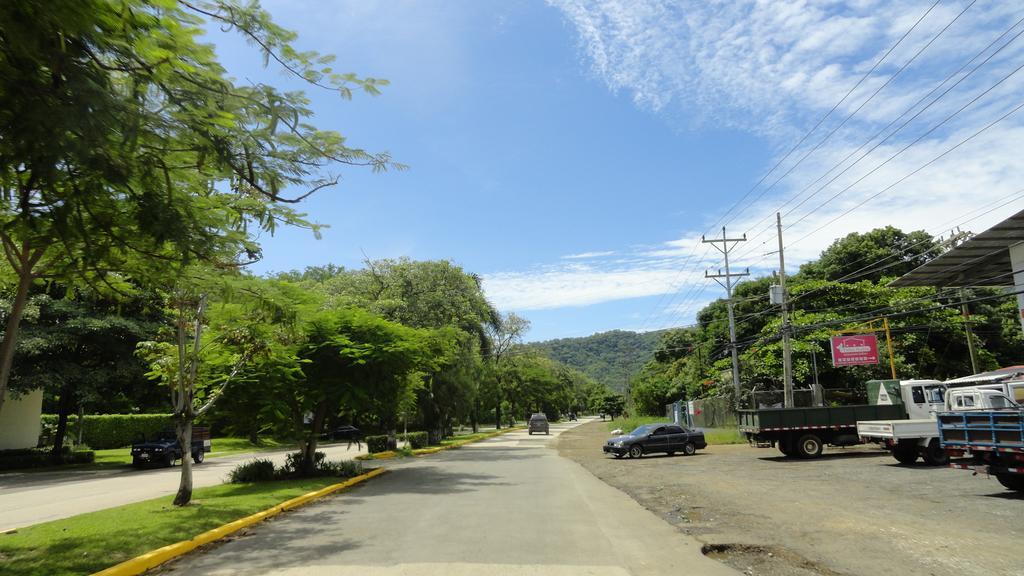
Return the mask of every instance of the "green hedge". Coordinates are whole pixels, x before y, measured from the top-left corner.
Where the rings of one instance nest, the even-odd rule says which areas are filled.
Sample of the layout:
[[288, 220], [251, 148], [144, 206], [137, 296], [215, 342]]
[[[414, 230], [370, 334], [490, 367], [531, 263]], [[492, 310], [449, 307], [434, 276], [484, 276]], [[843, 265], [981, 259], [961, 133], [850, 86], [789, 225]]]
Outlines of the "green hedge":
[[400, 434], [398, 439], [408, 441], [412, 449], [419, 449], [428, 447], [429, 443], [428, 433], [425, 431], [419, 431], [415, 432], [410, 432], [406, 434]]
[[388, 437], [385, 435], [371, 435], [364, 438], [367, 445], [368, 452], [372, 454], [387, 451]]
[[[0, 451], [0, 471], [15, 470], [20, 469], [42, 467], [53, 465], [52, 457], [50, 450], [34, 449], [24, 449], [22, 450], [8, 450]], [[92, 463], [95, 459], [95, 454], [92, 450], [73, 451], [65, 447], [64, 454], [64, 464], [83, 463]]]
[[[83, 443], [94, 449], [119, 448], [129, 446], [140, 435], [149, 438], [164, 430], [173, 429], [174, 425], [171, 415], [167, 414], [111, 414], [107, 415], [84, 415]], [[78, 439], [78, 429], [77, 414], [68, 417], [67, 437]], [[50, 414], [42, 415], [42, 422], [44, 429], [54, 430], [59, 416]]]

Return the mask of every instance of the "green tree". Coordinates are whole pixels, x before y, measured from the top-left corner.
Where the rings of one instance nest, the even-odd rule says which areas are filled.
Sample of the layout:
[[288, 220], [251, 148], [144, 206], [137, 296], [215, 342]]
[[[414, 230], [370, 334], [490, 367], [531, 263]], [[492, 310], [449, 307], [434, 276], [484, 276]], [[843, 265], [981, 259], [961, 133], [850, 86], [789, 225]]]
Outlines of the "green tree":
[[291, 205], [339, 181], [329, 170], [338, 166], [369, 166], [376, 170], [394, 166], [387, 154], [372, 154], [347, 146], [340, 135], [312, 127], [308, 99], [299, 91], [282, 91], [265, 84], [236, 85], [216, 59], [213, 47], [198, 41], [207, 23], [240, 32], [265, 58], [308, 83], [350, 98], [353, 88], [375, 94], [383, 81], [334, 72], [327, 57], [293, 48], [294, 34], [275, 25], [256, 2], [241, 5], [227, 0], [201, 0], [154, 3], [142, 0], [86, 0], [54, 3], [37, 0], [14, 0], [0, 4], [0, 189], [0, 244], [16, 278], [0, 350], [0, 403], [6, 390], [21, 323], [32, 283], [43, 278], [85, 284], [97, 290], [121, 292], [125, 274], [147, 282], [173, 283], [189, 261], [217, 261], [220, 265], [245, 263], [260, 256], [255, 236], [283, 223], [311, 227]]

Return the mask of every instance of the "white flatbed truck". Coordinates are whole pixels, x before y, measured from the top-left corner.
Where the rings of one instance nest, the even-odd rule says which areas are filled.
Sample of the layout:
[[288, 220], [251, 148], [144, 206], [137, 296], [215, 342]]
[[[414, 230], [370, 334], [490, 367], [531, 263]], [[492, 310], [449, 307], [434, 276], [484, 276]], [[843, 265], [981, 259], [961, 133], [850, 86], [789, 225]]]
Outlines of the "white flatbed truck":
[[[1006, 383], [988, 383], [965, 387], [970, 381], [964, 379], [944, 383], [933, 380], [908, 380], [899, 382], [899, 401], [904, 404], [909, 418], [904, 420], [878, 421], [862, 421], [857, 423], [857, 433], [863, 441], [878, 443], [889, 449], [898, 461], [905, 464], [914, 463], [920, 456], [928, 465], [946, 465], [949, 461], [948, 452], [943, 448], [939, 434], [936, 412], [988, 409], [993, 407], [994, 396], [1019, 394], [1018, 388], [1024, 392], [1024, 382]], [[962, 405], [966, 399], [971, 402], [969, 406]]]
[[901, 404], [905, 407], [908, 418], [897, 420], [857, 421], [857, 434], [862, 441], [878, 443], [888, 449], [899, 462], [906, 464], [914, 463], [920, 456], [929, 465], [946, 465], [949, 459], [939, 442], [935, 413], [944, 409], [947, 385], [937, 380], [915, 380], [893, 381], [883, 381], [878, 390], [876, 402], [880, 404]]

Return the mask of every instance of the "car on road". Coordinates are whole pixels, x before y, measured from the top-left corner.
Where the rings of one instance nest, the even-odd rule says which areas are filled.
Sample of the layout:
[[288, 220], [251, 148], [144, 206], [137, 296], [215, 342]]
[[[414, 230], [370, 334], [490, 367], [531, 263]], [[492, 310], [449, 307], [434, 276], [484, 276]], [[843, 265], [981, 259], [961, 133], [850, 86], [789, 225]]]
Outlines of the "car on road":
[[540, 433], [549, 434], [549, 422], [545, 413], [535, 413], [530, 416], [528, 427], [528, 433], [532, 436], [535, 432]]
[[131, 449], [132, 465], [137, 468], [149, 464], [155, 464], [167, 467], [173, 466], [175, 461], [190, 456], [196, 464], [203, 463], [206, 452], [212, 451], [209, 428], [200, 426], [192, 426], [191, 448], [188, 453], [184, 453], [174, 430], [164, 430], [148, 441], [142, 435], [133, 443]]
[[356, 427], [349, 425], [341, 425], [331, 430], [325, 431], [321, 436], [322, 439], [334, 441], [339, 440], [346, 440], [352, 442], [363, 439], [362, 432]]
[[621, 458], [627, 454], [632, 458], [638, 458], [646, 454], [657, 453], [665, 453], [671, 456], [678, 452], [688, 455], [694, 454], [696, 450], [705, 448], [707, 444], [703, 432], [699, 430], [689, 429], [670, 423], [658, 423], [639, 426], [628, 434], [614, 437], [608, 440], [603, 447], [603, 452], [611, 454], [617, 458]]

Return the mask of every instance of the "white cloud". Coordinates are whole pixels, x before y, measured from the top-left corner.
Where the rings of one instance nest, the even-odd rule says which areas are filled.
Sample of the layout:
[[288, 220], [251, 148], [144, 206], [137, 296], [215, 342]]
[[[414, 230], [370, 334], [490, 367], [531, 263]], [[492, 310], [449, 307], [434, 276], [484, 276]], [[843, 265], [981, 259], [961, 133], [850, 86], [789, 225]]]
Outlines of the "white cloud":
[[586, 252], [575, 254], [565, 255], [560, 258], [564, 259], [591, 259], [604, 257], [609, 256], [616, 254], [616, 251], [593, 251], [591, 252]]

